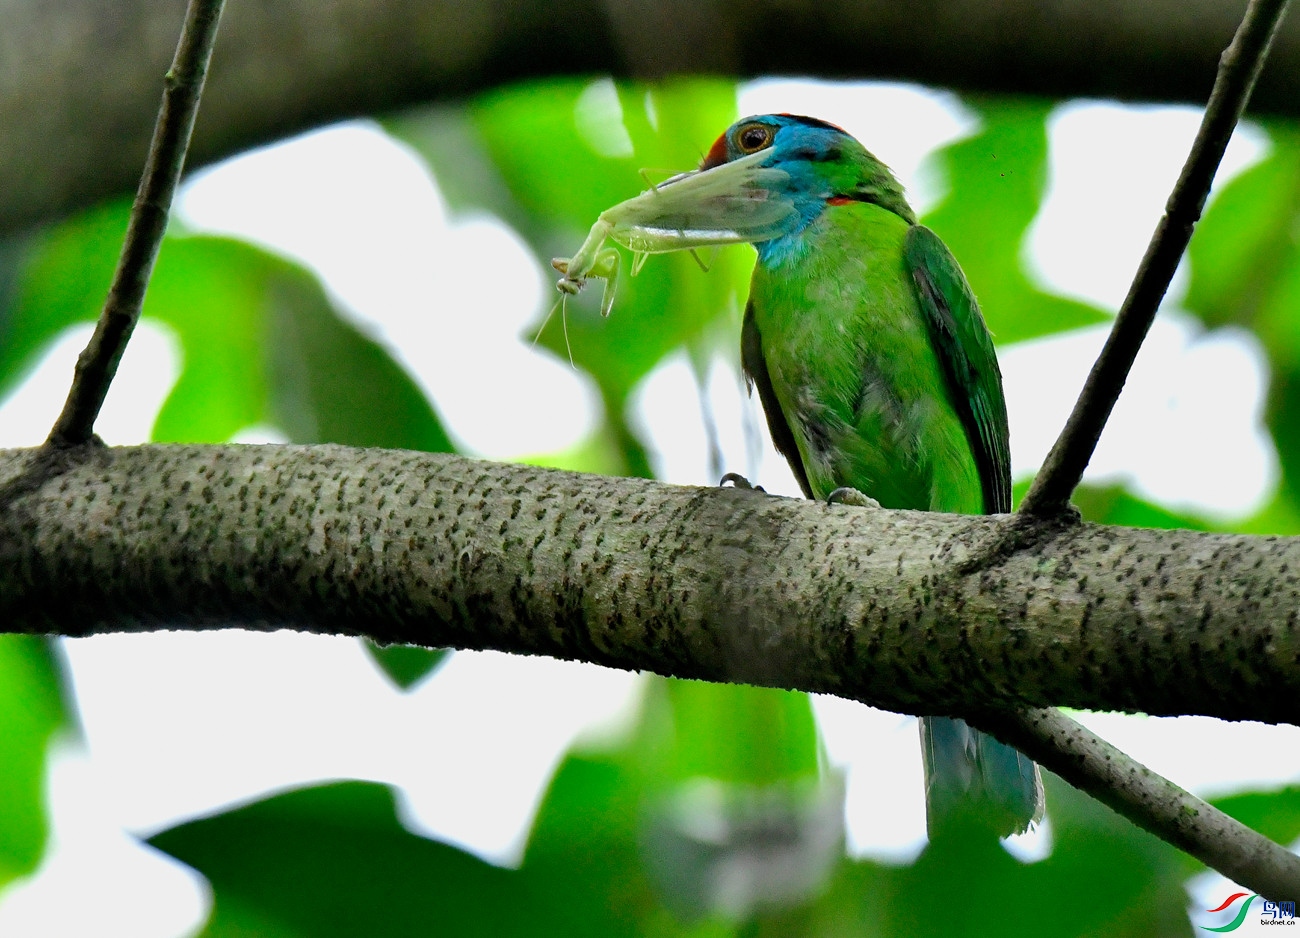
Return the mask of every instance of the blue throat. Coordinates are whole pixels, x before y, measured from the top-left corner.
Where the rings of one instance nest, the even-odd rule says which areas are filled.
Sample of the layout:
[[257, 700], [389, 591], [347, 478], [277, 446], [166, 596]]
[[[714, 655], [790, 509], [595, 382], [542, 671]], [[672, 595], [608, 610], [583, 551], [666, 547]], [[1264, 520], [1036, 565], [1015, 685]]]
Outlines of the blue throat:
[[778, 268], [806, 252], [807, 246], [802, 234], [807, 226], [806, 222], [792, 233], [754, 244], [758, 254], [758, 261], [765, 269], [772, 270]]
[[754, 244], [759, 256], [759, 262], [769, 269], [777, 267], [805, 252], [808, 248], [803, 233], [825, 212], [830, 192], [810, 192], [808, 187], [799, 185], [805, 181], [798, 176], [811, 176], [806, 166], [800, 167], [798, 163], [777, 161], [773, 164], [791, 174], [789, 191], [781, 193], [793, 203], [797, 213], [792, 219], [789, 228], [778, 237]]
[[809, 249], [804, 235], [807, 230], [824, 212], [827, 206], [826, 198], [801, 195], [793, 199], [798, 214], [794, 216], [789, 229], [778, 237], [755, 243], [759, 261], [766, 269], [774, 269], [804, 254]]

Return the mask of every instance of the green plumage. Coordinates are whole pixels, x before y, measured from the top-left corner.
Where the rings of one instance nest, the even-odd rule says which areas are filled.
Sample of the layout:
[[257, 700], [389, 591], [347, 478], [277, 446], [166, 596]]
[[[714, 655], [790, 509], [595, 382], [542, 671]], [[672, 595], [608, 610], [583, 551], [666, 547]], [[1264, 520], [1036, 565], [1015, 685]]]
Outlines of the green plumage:
[[883, 507], [977, 513], [987, 510], [980, 467], [964, 427], [960, 404], [948, 390], [944, 364], [937, 353], [935, 335], [913, 280], [908, 247], [916, 232], [938, 243], [929, 232], [874, 204], [854, 202], [829, 208], [803, 236], [808, 249], [793, 253], [772, 267], [761, 263], [755, 269], [744, 329], [744, 366], [759, 388], [770, 425], [783, 422], [788, 429], [773, 428], [773, 438], [795, 466], [808, 496], [823, 498], [839, 486], [851, 486], [876, 499]]
[[[738, 122], [715, 146], [704, 166], [744, 152], [745, 133], [760, 142], [762, 128], [774, 155], [769, 164], [789, 173], [782, 195], [797, 207], [801, 223], [785, 236], [761, 242], [742, 330], [742, 362], [747, 376], [759, 392], [774, 443], [787, 458], [806, 495], [823, 499], [838, 487], [853, 487], [888, 508], [971, 513], [1009, 512], [1011, 504], [1008, 422], [995, 349], [974, 297], [956, 260], [933, 232], [918, 225], [890, 171], [842, 131], [811, 119], [779, 115]], [[1023, 831], [1042, 815], [1042, 789], [1036, 765], [1021, 754], [953, 719], [922, 719], [922, 746], [927, 778], [927, 817], [932, 837], [959, 819], [1004, 835]]]

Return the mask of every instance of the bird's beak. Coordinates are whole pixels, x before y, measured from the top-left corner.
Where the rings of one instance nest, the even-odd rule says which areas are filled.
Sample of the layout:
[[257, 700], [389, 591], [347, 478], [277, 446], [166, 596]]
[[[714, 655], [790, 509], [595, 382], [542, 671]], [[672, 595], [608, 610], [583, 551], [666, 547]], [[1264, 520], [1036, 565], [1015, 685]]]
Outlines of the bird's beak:
[[679, 174], [652, 188], [603, 212], [598, 223], [607, 226], [608, 237], [638, 253], [658, 253], [718, 244], [765, 241], [787, 232], [799, 215], [792, 200], [782, 193], [789, 176], [782, 170], [762, 166], [772, 153], [762, 151], [709, 169]]

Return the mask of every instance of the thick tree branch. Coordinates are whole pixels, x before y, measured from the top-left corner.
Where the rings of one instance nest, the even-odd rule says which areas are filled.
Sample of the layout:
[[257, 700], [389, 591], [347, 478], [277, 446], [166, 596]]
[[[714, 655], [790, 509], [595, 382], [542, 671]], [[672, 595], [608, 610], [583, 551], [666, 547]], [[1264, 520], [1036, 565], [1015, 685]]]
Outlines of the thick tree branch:
[[678, 676], [822, 691], [902, 712], [963, 714], [1022, 746], [1042, 764], [1266, 896], [1300, 892], [1300, 861], [1061, 720], [1038, 713], [1009, 714], [1004, 707], [1070, 706], [1292, 721], [1300, 714], [1300, 540], [1070, 525], [1047, 528], [1031, 547], [1007, 554], [991, 550], [1013, 519], [854, 509], [731, 489], [701, 489], [481, 462], [450, 456], [336, 447], [151, 446], [119, 449], [0, 451], [0, 623], [5, 630], [73, 635], [154, 628], [291, 628], [418, 644], [542, 654]]
[[1288, 5], [1288, 0], [1251, 0], [1240, 27], [1221, 59], [1214, 87], [1192, 148], [1103, 349], [1093, 367], [1070, 416], [1019, 509], [1026, 515], [1049, 516], [1063, 511], [1086, 468], [1202, 212], [1220, 162], [1253, 89]]
[[1053, 528], [1030, 548], [1001, 557], [986, 550], [1013, 518], [849, 509], [740, 491], [691, 488], [476, 461], [454, 456], [336, 447], [149, 446], [91, 451], [53, 470], [41, 450], [0, 451], [0, 620], [7, 630], [77, 635], [171, 624], [221, 628], [232, 622], [371, 636], [381, 641], [544, 654], [691, 678], [798, 687], [911, 713], [971, 712], [994, 702], [1300, 723], [1300, 540], [1080, 525]]
[[180, 179], [197, 114], [220, 19], [224, 0], [190, 0], [173, 62], [164, 79], [164, 90], [148, 154], [131, 213], [124, 243], [103, 310], [88, 345], [78, 358], [74, 379], [63, 408], [49, 436], [48, 445], [59, 447], [79, 446], [91, 440], [94, 425], [127, 344], [139, 318], [149, 282], [166, 228], [172, 201]]
[[[269, 0], [234, 5], [227, 13], [202, 127], [195, 138], [191, 166], [324, 122], [464, 96], [517, 79], [602, 73], [643, 78], [702, 72], [740, 76], [784, 74], [909, 80], [979, 91], [1202, 102], [1209, 91], [1213, 64], [1241, 18], [1243, 0], [923, 0], [911, 3], [883, 0], [827, 4], [804, 0], [665, 0], [651, 5], [631, 0], [478, 0]], [[182, 18], [180, 5], [149, 0], [0, 0], [0, 175], [0, 233], [14, 232], [131, 187], [148, 145], [156, 76], [165, 66]], [[1262, 111], [1300, 115], [1300, 23], [1293, 21], [1280, 36], [1253, 101]]]

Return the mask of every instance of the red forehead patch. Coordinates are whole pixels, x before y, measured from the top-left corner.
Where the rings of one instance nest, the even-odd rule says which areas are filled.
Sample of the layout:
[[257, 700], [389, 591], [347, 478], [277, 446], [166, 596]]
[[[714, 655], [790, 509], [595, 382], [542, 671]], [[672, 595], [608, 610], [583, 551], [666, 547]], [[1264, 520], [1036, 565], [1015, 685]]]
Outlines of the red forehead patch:
[[727, 153], [726, 134], [724, 133], [713, 144], [700, 166], [700, 170], [707, 170], [721, 165], [727, 161]]

